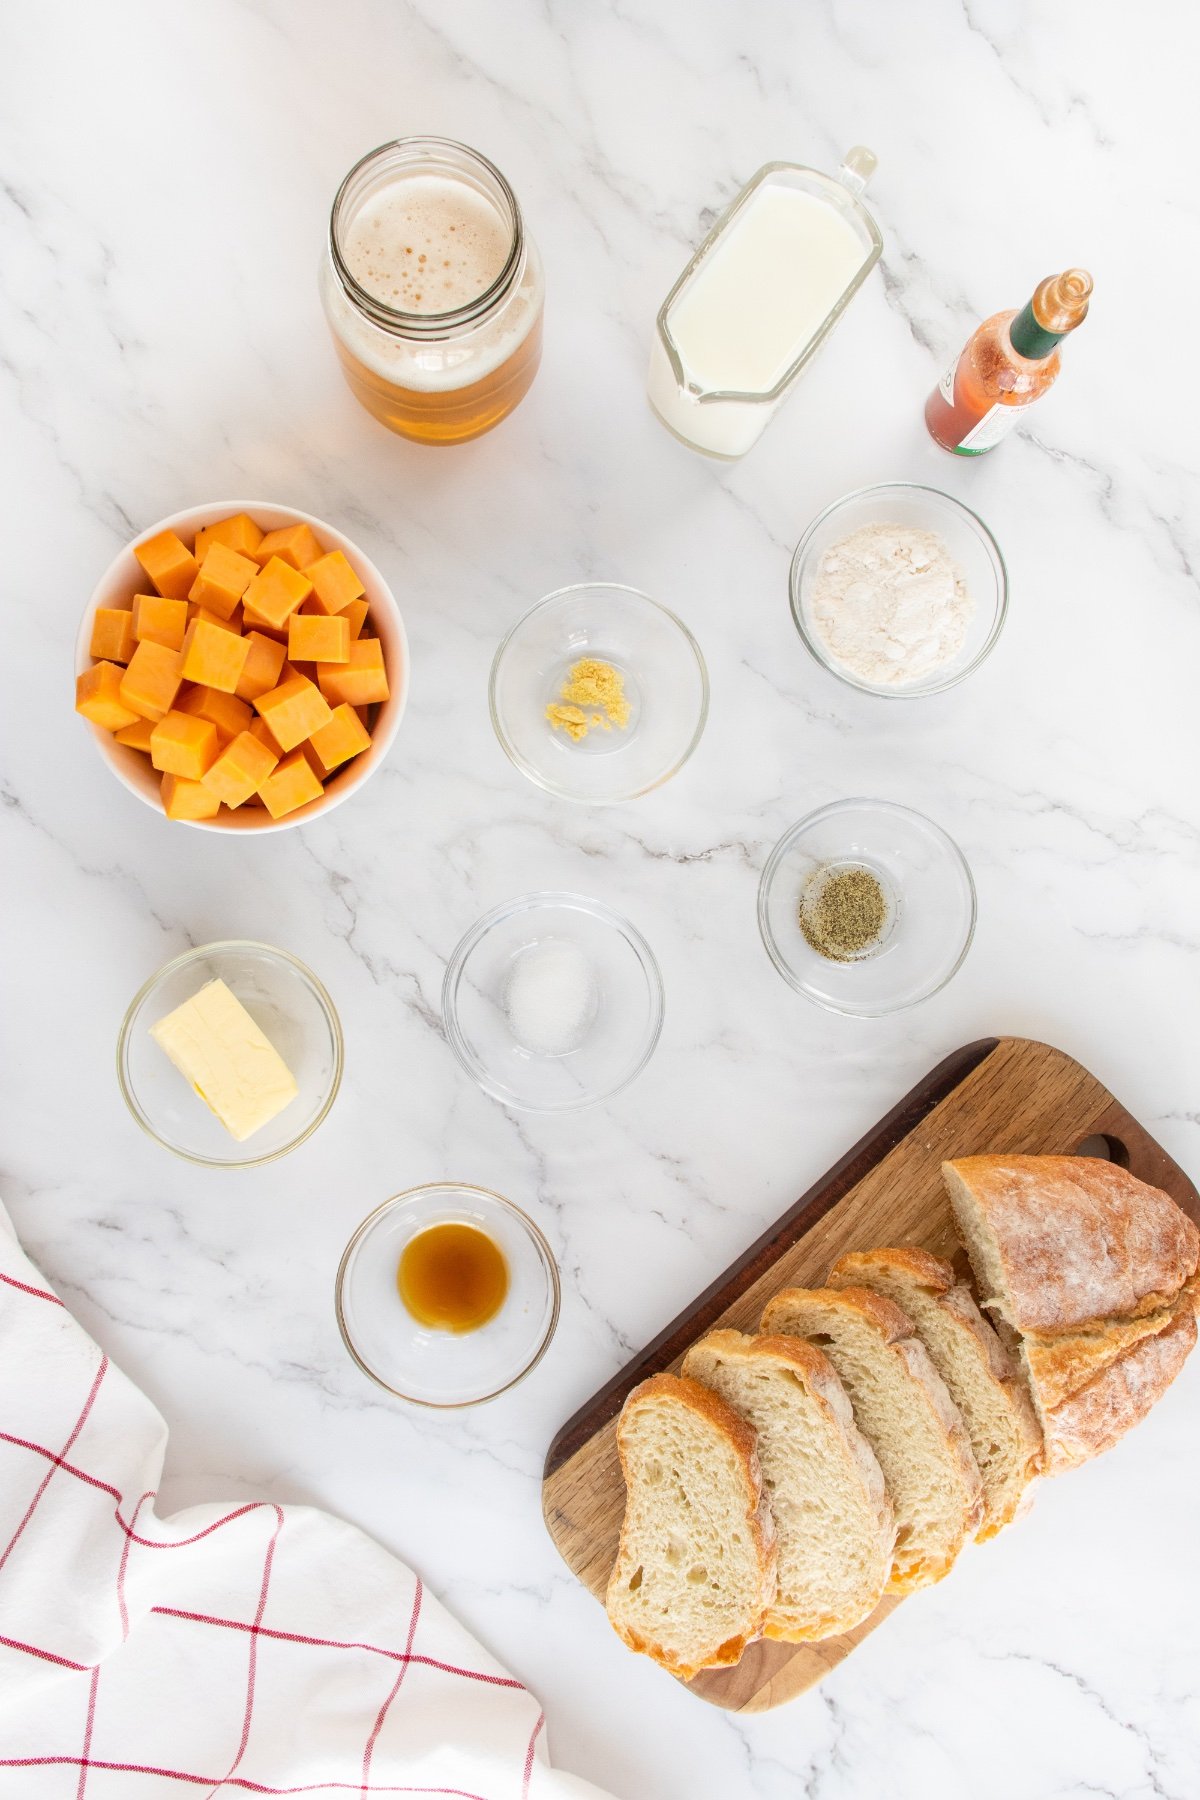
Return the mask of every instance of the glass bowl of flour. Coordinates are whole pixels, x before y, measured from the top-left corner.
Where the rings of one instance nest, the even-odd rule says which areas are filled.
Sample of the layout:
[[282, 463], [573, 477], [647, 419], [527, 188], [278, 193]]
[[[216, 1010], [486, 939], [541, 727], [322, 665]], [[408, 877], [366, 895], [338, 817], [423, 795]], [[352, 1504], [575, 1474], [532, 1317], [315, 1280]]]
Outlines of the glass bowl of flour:
[[947, 494], [918, 484], [890, 483], [859, 490], [828, 506], [806, 530], [794, 553], [790, 578], [791, 606], [797, 629], [812, 655], [832, 674], [860, 691], [891, 698], [910, 698], [945, 691], [973, 673], [995, 644], [1007, 612], [1008, 584], [1003, 555], [989, 530], [971, 510]]

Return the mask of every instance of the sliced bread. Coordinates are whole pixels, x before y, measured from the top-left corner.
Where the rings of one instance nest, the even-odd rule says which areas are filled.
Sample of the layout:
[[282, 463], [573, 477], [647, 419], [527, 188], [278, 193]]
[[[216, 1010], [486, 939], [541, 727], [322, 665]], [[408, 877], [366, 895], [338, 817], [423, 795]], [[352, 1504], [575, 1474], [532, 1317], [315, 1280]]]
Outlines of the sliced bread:
[[1019, 1358], [1044, 1433], [1046, 1471], [1055, 1474], [1107, 1449], [1150, 1410], [1180, 1366], [1194, 1337], [1200, 1231], [1169, 1196], [1111, 1163], [1087, 1157], [975, 1156], [942, 1164], [954, 1217], [971, 1261], [981, 1299]]
[[952, 1265], [922, 1249], [912, 1246], [848, 1254], [831, 1268], [826, 1284], [833, 1288], [864, 1287], [893, 1301], [907, 1314], [963, 1418], [983, 1483], [983, 1519], [977, 1535], [981, 1540], [993, 1536], [1020, 1513], [1038, 1473], [1042, 1451], [1041, 1432], [1022, 1377], [993, 1328], [984, 1319], [967, 1284], [956, 1280]]
[[716, 1393], [694, 1381], [660, 1373], [639, 1384], [628, 1396], [618, 1422], [617, 1443], [627, 1489], [626, 1507], [618, 1552], [605, 1599], [610, 1621], [627, 1645], [685, 1679], [705, 1668], [736, 1664], [747, 1644], [761, 1633], [767, 1608], [774, 1601], [776, 1569], [774, 1528], [764, 1496], [753, 1428]]
[[765, 1636], [792, 1642], [820, 1639], [850, 1630], [873, 1612], [888, 1582], [896, 1529], [878, 1461], [858, 1429], [849, 1400], [830, 1362], [816, 1347], [797, 1337], [752, 1337], [724, 1329], [706, 1336], [684, 1358], [683, 1373], [716, 1392], [755, 1428], [764, 1483], [778, 1535], [777, 1594], [764, 1622]]
[[828, 1356], [847, 1390], [858, 1425], [878, 1457], [895, 1515], [897, 1536], [888, 1592], [905, 1593], [938, 1580], [948, 1572], [965, 1541], [974, 1535], [982, 1518], [982, 1481], [961, 1416], [906, 1314], [891, 1301], [864, 1288], [783, 1290], [765, 1307], [762, 1331], [807, 1337]]

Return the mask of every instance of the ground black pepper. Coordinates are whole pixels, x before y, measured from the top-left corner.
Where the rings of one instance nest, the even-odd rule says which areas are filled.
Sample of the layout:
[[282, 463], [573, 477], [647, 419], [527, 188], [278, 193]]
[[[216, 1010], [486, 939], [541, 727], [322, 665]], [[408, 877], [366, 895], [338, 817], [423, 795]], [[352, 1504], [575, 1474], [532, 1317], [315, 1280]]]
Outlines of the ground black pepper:
[[839, 962], [853, 961], [869, 951], [881, 938], [888, 913], [887, 900], [878, 878], [862, 865], [828, 865], [815, 871], [806, 884], [799, 906], [799, 926], [810, 947], [829, 960]]

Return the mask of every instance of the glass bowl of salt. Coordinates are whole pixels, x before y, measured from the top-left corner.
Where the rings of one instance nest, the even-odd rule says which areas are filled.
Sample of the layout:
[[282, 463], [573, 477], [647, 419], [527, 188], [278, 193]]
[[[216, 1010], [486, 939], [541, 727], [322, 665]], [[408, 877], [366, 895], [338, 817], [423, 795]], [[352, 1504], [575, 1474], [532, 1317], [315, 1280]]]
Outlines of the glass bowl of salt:
[[661, 974], [648, 944], [632, 924], [597, 900], [567, 892], [539, 892], [512, 899], [483, 916], [462, 939], [449, 960], [443, 984], [442, 1011], [446, 1038], [465, 1069], [484, 1091], [507, 1106], [534, 1111], [570, 1111], [609, 1098], [634, 1079], [652, 1055], [662, 1028], [664, 1001]]

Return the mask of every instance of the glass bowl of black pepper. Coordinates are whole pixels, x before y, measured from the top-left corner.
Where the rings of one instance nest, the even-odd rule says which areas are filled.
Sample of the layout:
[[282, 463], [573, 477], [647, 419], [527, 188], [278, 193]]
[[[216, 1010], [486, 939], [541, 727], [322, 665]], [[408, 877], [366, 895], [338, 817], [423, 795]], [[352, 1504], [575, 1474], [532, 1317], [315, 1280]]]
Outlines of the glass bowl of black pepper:
[[891, 802], [858, 798], [832, 803], [808, 815], [783, 835], [769, 856], [759, 885], [758, 918], [764, 945], [777, 970], [792, 987], [825, 1009], [853, 1016], [876, 1017], [907, 1008], [941, 990], [961, 965], [973, 939], [977, 900], [970, 870], [959, 848], [939, 826], [919, 813]]

